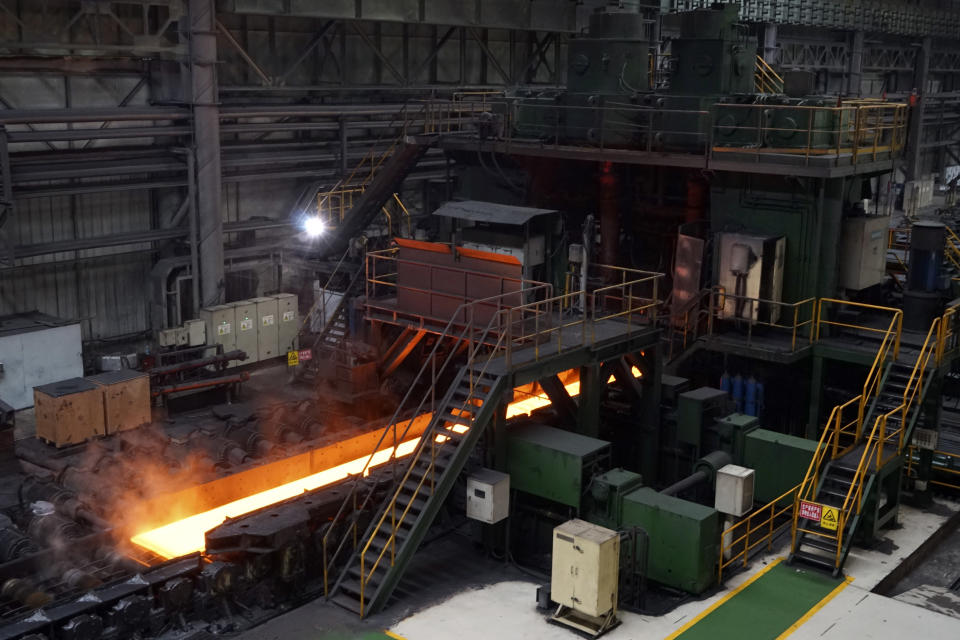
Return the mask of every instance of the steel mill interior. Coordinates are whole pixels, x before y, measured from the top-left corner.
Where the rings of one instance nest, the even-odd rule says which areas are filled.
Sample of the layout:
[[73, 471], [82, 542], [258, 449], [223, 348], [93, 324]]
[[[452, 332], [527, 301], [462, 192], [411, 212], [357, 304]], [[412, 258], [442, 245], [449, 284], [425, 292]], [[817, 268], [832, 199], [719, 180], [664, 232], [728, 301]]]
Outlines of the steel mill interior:
[[0, 640], [486, 640], [490, 639], [735, 640], [960, 638], [960, 0], [0, 0]]

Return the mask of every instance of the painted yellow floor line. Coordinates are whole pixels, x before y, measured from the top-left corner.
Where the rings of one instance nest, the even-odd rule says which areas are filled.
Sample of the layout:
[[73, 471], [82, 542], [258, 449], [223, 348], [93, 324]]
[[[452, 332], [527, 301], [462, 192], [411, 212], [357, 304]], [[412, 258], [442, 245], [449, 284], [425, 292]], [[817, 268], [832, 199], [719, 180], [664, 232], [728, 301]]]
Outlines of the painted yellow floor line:
[[837, 587], [828, 594], [812, 608], [785, 631], [775, 640], [782, 640], [790, 635], [794, 632], [814, 615], [818, 611], [824, 607], [827, 603], [835, 597], [855, 579], [848, 575]]
[[385, 630], [383, 633], [389, 637], [394, 639], [397, 640], [407, 640], [406, 638], [396, 633], [389, 630]]
[[663, 640], [673, 640], [679, 636], [726, 602], [766, 573], [781, 562], [784, 558], [779, 558], [763, 569], [752, 576], [750, 578], [703, 611], [679, 629], [668, 636]]

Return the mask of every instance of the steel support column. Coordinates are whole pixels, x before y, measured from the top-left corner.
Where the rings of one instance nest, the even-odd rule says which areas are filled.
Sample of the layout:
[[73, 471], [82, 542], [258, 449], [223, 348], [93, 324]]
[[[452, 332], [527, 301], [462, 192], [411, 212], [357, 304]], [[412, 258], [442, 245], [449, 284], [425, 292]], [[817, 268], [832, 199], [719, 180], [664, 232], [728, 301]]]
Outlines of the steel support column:
[[908, 147], [905, 162], [906, 179], [910, 181], [920, 179], [922, 172], [922, 167], [921, 163], [923, 144], [922, 138], [924, 105], [930, 62], [932, 43], [931, 36], [923, 37], [922, 45], [916, 60], [914, 79], [914, 88], [918, 97], [911, 113], [908, 135]]
[[605, 385], [605, 381], [601, 379], [601, 368], [599, 364], [582, 366], [580, 370], [580, 388], [578, 422], [578, 433], [592, 437], [599, 437], [599, 430], [600, 407]]
[[9, 236], [3, 229], [4, 225], [13, 218], [14, 208], [14, 201], [10, 161], [6, 128], [0, 125], [0, 179], [2, 179], [2, 201], [0, 201], [0, 263], [7, 261], [12, 265], [14, 261], [12, 241], [8, 240]]
[[213, 0], [189, 0], [190, 65], [196, 169], [196, 191], [199, 240], [201, 296], [203, 306], [215, 305], [223, 301], [224, 281], [223, 244], [223, 223], [221, 209], [221, 174], [218, 94], [216, 69], [217, 59], [216, 33], [217, 27]]
[[771, 65], [776, 64], [779, 50], [777, 44], [778, 32], [776, 23], [766, 23], [764, 26], [763, 51], [763, 57], [764, 61]]
[[864, 43], [864, 33], [861, 29], [852, 33], [852, 43], [847, 76], [846, 93], [847, 96], [862, 96], [862, 91], [861, 87], [862, 81], [863, 57]]

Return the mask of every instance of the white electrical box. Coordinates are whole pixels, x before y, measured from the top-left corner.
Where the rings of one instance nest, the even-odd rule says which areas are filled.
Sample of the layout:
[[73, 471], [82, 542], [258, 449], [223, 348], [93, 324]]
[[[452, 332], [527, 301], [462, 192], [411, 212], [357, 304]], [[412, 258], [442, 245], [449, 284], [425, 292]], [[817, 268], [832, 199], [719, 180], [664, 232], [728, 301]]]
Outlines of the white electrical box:
[[716, 480], [715, 509], [722, 513], [739, 517], [744, 515], [752, 509], [754, 498], [754, 481], [755, 475], [754, 470], [732, 464], [728, 464], [718, 470]]
[[278, 314], [278, 304], [276, 298], [260, 297], [252, 300], [256, 305], [258, 340], [258, 347], [257, 360], [264, 360], [276, 357], [279, 353]]
[[201, 346], [206, 344], [206, 323], [202, 320], [194, 319], [192, 320], [188, 320], [183, 324], [187, 334], [187, 345], [192, 347], [195, 346]]
[[233, 303], [236, 312], [237, 326], [236, 348], [245, 352], [247, 356], [245, 363], [257, 362], [259, 358], [257, 306], [255, 302], [248, 300], [244, 300]]
[[554, 528], [551, 585], [551, 599], [560, 605], [593, 617], [605, 616], [617, 607], [618, 596], [618, 576], [620, 556], [620, 537], [616, 532], [582, 520], [574, 519]]
[[186, 343], [187, 333], [185, 327], [177, 327], [175, 328], [166, 329], [158, 331], [157, 341], [159, 346], [164, 347], [175, 347]]
[[857, 217], [848, 218], [843, 221], [842, 235], [840, 247], [840, 284], [845, 288], [858, 291], [882, 282], [885, 276], [890, 218], [885, 216]]
[[290, 350], [296, 350], [299, 330], [298, 297], [294, 294], [282, 293], [275, 296], [278, 306], [278, 331], [279, 353], [283, 354]]
[[200, 317], [204, 322], [209, 344], [222, 344], [224, 353], [236, 349], [236, 332], [235, 311], [233, 305], [218, 305], [200, 310]]
[[509, 516], [509, 494], [510, 490], [509, 475], [489, 469], [481, 469], [475, 473], [469, 476], [467, 480], [467, 491], [466, 514], [468, 518], [489, 524], [498, 523]]

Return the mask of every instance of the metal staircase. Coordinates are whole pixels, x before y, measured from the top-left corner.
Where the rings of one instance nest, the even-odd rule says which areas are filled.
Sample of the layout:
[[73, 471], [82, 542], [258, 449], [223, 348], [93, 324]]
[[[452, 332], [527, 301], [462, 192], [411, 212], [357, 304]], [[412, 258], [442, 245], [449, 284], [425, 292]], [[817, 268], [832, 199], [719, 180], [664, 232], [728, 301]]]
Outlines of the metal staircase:
[[361, 615], [378, 610], [384, 606], [417, 548], [420, 544], [490, 420], [497, 402], [487, 402], [498, 397], [507, 389], [506, 376], [496, 376], [463, 367], [449, 389], [406, 466], [406, 471], [377, 517], [362, 537], [359, 551], [354, 554], [334, 588], [333, 602]]
[[[877, 499], [878, 479], [888, 465], [898, 459], [909, 444], [942, 351], [944, 318], [935, 318], [915, 362], [907, 363], [897, 360], [894, 348], [899, 317], [895, 315], [879, 349], [861, 395], [835, 408], [831, 414], [805, 478], [798, 491], [795, 505], [790, 562], [799, 561], [839, 575], [861, 524], [870, 515], [878, 526], [895, 515], [895, 504], [882, 510]], [[877, 508], [874, 514], [867, 513], [868, 503]]]
[[[429, 421], [409, 459], [395, 466], [395, 480], [382, 504], [376, 509], [372, 522], [361, 532], [361, 515], [375, 506], [372, 501], [378, 487], [366, 486], [358, 480], [374, 460], [372, 456], [325, 533], [323, 543], [325, 589], [331, 600], [362, 616], [384, 606], [490, 420], [502, 392], [507, 389], [507, 378], [489, 367], [508, 345], [510, 316], [503, 303], [517, 299], [514, 292], [460, 305], [441, 333], [373, 450], [392, 447], [396, 458], [398, 445], [410, 440], [410, 430], [418, 416], [430, 413]], [[468, 343], [465, 361], [455, 358], [456, 350], [449, 350], [445, 358], [441, 356], [441, 344], [451, 341]], [[527, 296], [549, 295], [549, 284], [528, 288]], [[338, 571], [340, 576], [330, 586], [330, 573]], [[438, 398], [438, 391], [450, 382], [444, 394]], [[346, 563], [339, 560], [348, 553]]]
[[[552, 366], [570, 368], [570, 360], [559, 355], [621, 340], [635, 340], [641, 333], [650, 345], [656, 341], [657, 286], [662, 274], [598, 265], [601, 269], [614, 270], [622, 281], [586, 293], [589, 308], [570, 313], [571, 303], [582, 298], [580, 291], [553, 297], [551, 285], [543, 283], [459, 305], [441, 331], [392, 416], [337, 514], [329, 521], [322, 538], [325, 595], [333, 601], [363, 617], [384, 607], [503, 399], [503, 393], [510, 390], [515, 367], [535, 365], [540, 372]], [[390, 453], [394, 477], [383, 498], [383, 486], [363, 481], [375, 458], [381, 464], [384, 452]], [[408, 459], [400, 459], [402, 447], [413, 449]], [[445, 348], [449, 344], [465, 345], [467, 350]], [[420, 425], [424, 430], [415, 441]]]

